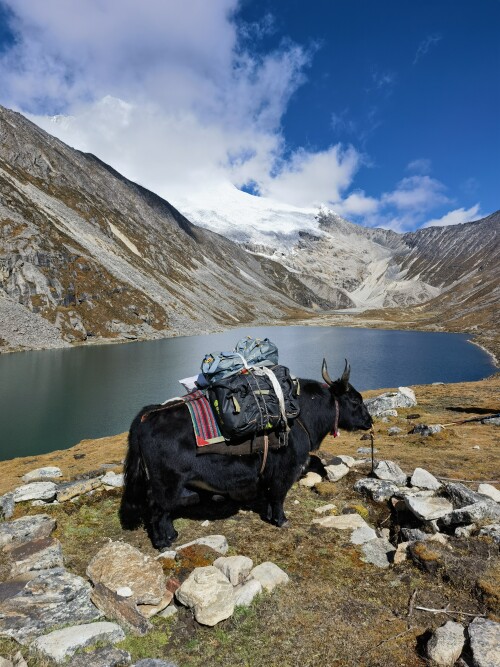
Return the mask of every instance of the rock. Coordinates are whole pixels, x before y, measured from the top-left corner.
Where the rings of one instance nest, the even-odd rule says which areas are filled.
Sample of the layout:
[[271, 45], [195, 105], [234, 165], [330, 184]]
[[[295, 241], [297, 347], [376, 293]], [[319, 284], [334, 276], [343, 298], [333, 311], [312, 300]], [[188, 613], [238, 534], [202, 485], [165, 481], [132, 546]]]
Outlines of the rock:
[[374, 472], [377, 478], [386, 481], [392, 482], [398, 485], [402, 485], [406, 484], [407, 476], [395, 462], [383, 460], [378, 462], [374, 469]]
[[183, 604], [193, 609], [196, 620], [202, 624], [212, 626], [232, 615], [234, 608], [234, 597], [232, 585], [219, 569], [213, 566], [196, 568], [176, 592], [177, 599]]
[[445, 526], [453, 525], [468, 524], [484, 520], [496, 520], [500, 519], [500, 508], [495, 502], [486, 502], [480, 501], [468, 506], [452, 511], [445, 516], [441, 516], [440, 523]]
[[399, 564], [403, 562], [407, 559], [407, 553], [408, 547], [410, 543], [408, 541], [402, 542], [397, 545], [396, 551], [394, 555], [394, 559], [393, 561], [395, 565]]
[[489, 537], [493, 539], [493, 541], [500, 545], [500, 524], [493, 524], [488, 526], [482, 527], [479, 532], [479, 536]]
[[10, 543], [17, 544], [41, 538], [48, 537], [56, 527], [56, 521], [44, 513], [33, 516], [26, 516], [16, 520], [0, 524], [0, 548]]
[[[360, 447], [357, 449], [357, 453], [360, 454], [367, 455], [371, 455], [371, 447]], [[374, 448], [373, 451], [374, 453], [378, 453], [378, 449]], [[369, 440], [369, 435], [368, 438]]]
[[453, 507], [449, 501], [444, 498], [436, 497], [423, 498], [412, 496], [406, 496], [404, 500], [409, 510], [418, 518], [422, 520], [428, 521], [440, 518], [450, 513], [453, 509]]
[[14, 492], [9, 492], [0, 497], [0, 518], [6, 519], [10, 519], [13, 515], [15, 503], [14, 498]]
[[447, 623], [436, 630], [427, 645], [427, 651], [429, 658], [439, 665], [445, 667], [452, 667], [460, 656], [465, 642], [464, 627], [460, 624], [449, 620]]
[[400, 530], [405, 540], [410, 542], [419, 541], [423, 541], [428, 540], [431, 536], [431, 534], [425, 532], [417, 528], [410, 528], [404, 527]]
[[175, 560], [177, 556], [177, 552], [174, 550], [167, 550], [163, 552], [156, 556], [156, 560]]
[[396, 426], [392, 426], [394, 427], [390, 427], [387, 431], [388, 435], [391, 436], [397, 435], [400, 433], [402, 433], [402, 429]]
[[86, 652], [75, 655], [64, 667], [122, 667], [131, 663], [131, 655], [126, 651], [115, 648], [111, 646], [107, 646], [91, 652]]
[[90, 478], [92, 479], [79, 480], [62, 484], [57, 487], [57, 500], [60, 502], [64, 502], [72, 499], [78, 496], [89, 492], [101, 486], [103, 482], [98, 478]]
[[[132, 634], [138, 636], [142, 636], [148, 633], [153, 627], [149, 622], [137, 609], [133, 602], [122, 597], [99, 582], [91, 592], [91, 599], [97, 608], [101, 610], [106, 618], [116, 621], [119, 625]], [[172, 593], [170, 599], [172, 599]]]
[[356, 461], [353, 457], [346, 455], [339, 455], [337, 458], [341, 460], [344, 464], [350, 468], [354, 465]]
[[289, 576], [280, 568], [275, 564], [271, 562], [265, 562], [253, 568], [250, 573], [250, 577], [260, 582], [264, 590], [270, 592], [278, 585], [287, 584], [289, 580]]
[[158, 604], [154, 605], [142, 604], [138, 604], [137, 608], [141, 615], [148, 619], [152, 617], [157, 614], [165, 608], [173, 601], [174, 593], [166, 588], [165, 589], [162, 598]]
[[26, 484], [15, 489], [13, 493], [14, 501], [15, 503], [38, 499], [43, 500], [53, 500], [56, 496], [56, 485], [52, 482], [31, 482], [33, 483]]
[[376, 502], [383, 502], [388, 500], [398, 491], [398, 487], [393, 482], [370, 478], [363, 478], [354, 483], [354, 490], [360, 493], [367, 494]]
[[256, 579], [249, 579], [249, 580], [238, 586], [234, 590], [234, 598], [235, 606], [242, 606], [246, 607], [250, 606], [255, 597], [262, 592], [262, 585], [260, 581]]
[[318, 483], [322, 482], [322, 477], [318, 474], [314, 472], [308, 472], [305, 477], [299, 480], [298, 485], [307, 488], [312, 488]]
[[471, 448], [474, 450], [480, 450], [480, 446], [478, 445], [476, 445]]
[[488, 497], [496, 502], [500, 502], [500, 491], [493, 486], [489, 484], [480, 484], [478, 488], [478, 493]]
[[243, 583], [247, 578], [253, 567], [253, 561], [249, 558], [245, 556], [230, 556], [228, 557], [221, 557], [214, 561], [213, 565], [219, 569], [223, 573], [233, 586]]
[[423, 436], [429, 436], [438, 433], [442, 431], [442, 426], [438, 424], [434, 425], [416, 424], [410, 432], [412, 434], [417, 434]]
[[468, 627], [468, 632], [473, 659], [473, 663], [475, 667], [497, 667], [500, 663], [500, 624], [496, 622], [482, 618], [475, 618]]
[[13, 663], [9, 660], [1, 656], [0, 657], [0, 667], [13, 667]]
[[455, 537], [462, 538], [469, 538], [472, 534], [477, 528], [476, 524], [471, 524], [467, 526], [460, 526], [456, 528], [454, 533]]
[[375, 530], [368, 525], [366, 525], [355, 529], [351, 534], [350, 542], [357, 545], [366, 543], [377, 538]]
[[108, 622], [100, 622], [90, 624], [71, 626], [61, 630], [57, 630], [36, 639], [31, 643], [31, 648], [37, 651], [58, 663], [62, 663], [67, 657], [71, 656], [79, 649], [91, 646], [98, 642], [103, 641], [114, 643], [121, 641], [125, 638], [124, 632], [117, 624]]
[[388, 554], [396, 551], [395, 547], [387, 540], [383, 538], [376, 538], [364, 543], [361, 547], [363, 555], [360, 557], [363, 562], [369, 563], [381, 568], [388, 568], [390, 563], [389, 564]]
[[21, 652], [19, 651], [12, 657], [13, 667], [28, 667], [28, 663], [25, 660]]
[[115, 488], [119, 488], [123, 487], [124, 483], [124, 473], [116, 473], [109, 471], [101, 479], [102, 485], [109, 486]]
[[412, 486], [415, 486], [423, 489], [432, 490], [436, 490], [441, 487], [441, 483], [430, 473], [424, 469], [417, 467], [414, 471], [410, 481]]
[[42, 634], [52, 627], [70, 623], [87, 623], [98, 618], [102, 615], [90, 601], [90, 585], [82, 578], [61, 568], [43, 572], [29, 581], [13, 581], [0, 584], [3, 589], [0, 598], [0, 636], [10, 637], [22, 644], [27, 643], [31, 637]]
[[159, 617], [164, 618], [170, 618], [177, 614], [178, 612], [178, 608], [174, 605], [176, 604], [170, 604], [162, 611], [158, 614]]
[[382, 417], [396, 417], [399, 415], [398, 414], [397, 410], [393, 409], [388, 409], [383, 411], [377, 416]]
[[329, 503], [330, 504], [323, 505], [317, 508], [314, 509], [315, 513], [320, 514], [324, 514], [328, 512], [331, 512], [336, 510], [336, 505]]
[[500, 417], [492, 417], [490, 418], [486, 418], [482, 420], [482, 423], [487, 425], [500, 426]]
[[401, 487], [395, 492], [394, 496], [399, 499], [403, 499], [408, 496], [416, 497], [421, 498], [427, 498], [435, 496], [435, 492], [431, 490], [422, 490], [417, 487], [407, 488], [409, 487]]
[[348, 474], [349, 470], [348, 466], [342, 463], [336, 465], [329, 465], [324, 467], [327, 473], [328, 479], [330, 482], [334, 482], [338, 481]]
[[110, 542], [99, 551], [90, 562], [86, 571], [87, 575], [95, 585], [102, 583], [113, 591], [124, 586], [130, 587], [133, 592], [132, 600], [138, 604], [158, 605], [165, 596], [165, 580], [161, 564], [149, 556], [143, 554], [137, 549], [126, 543], [120, 542]]
[[39, 570], [45, 570], [63, 567], [64, 563], [61, 543], [56, 539], [49, 537], [39, 539], [24, 543], [16, 547], [9, 549], [9, 556], [13, 562], [11, 568], [10, 577], [14, 578], [20, 575], [30, 573], [32, 577], [37, 576]]
[[121, 597], [126, 598], [130, 597], [134, 594], [131, 588], [127, 586], [123, 586], [125, 587], [120, 587], [116, 590], [116, 594]]
[[339, 530], [355, 530], [359, 528], [363, 528], [368, 526], [365, 520], [357, 513], [352, 513], [335, 516], [329, 516], [313, 519], [312, 523], [325, 528], [333, 528]]
[[412, 407], [417, 405], [414, 391], [408, 387], [399, 387], [397, 392], [387, 392], [376, 397], [375, 398], [367, 399], [364, 402], [371, 416], [379, 416], [386, 411], [398, 408]]
[[449, 482], [444, 485], [444, 492], [451, 501], [455, 508], [461, 508], [485, 500], [484, 496], [473, 491], [461, 483], [455, 483]]
[[36, 469], [27, 473], [23, 475], [22, 480], [26, 483], [50, 479], [58, 478], [62, 476], [62, 472], [60, 468], [53, 466], [49, 466]]
[[199, 544], [208, 546], [223, 555], [227, 553], [229, 547], [228, 546], [227, 539], [222, 535], [211, 535], [202, 537], [185, 544], [179, 546], [174, 550], [177, 552], [187, 547], [195, 544]]

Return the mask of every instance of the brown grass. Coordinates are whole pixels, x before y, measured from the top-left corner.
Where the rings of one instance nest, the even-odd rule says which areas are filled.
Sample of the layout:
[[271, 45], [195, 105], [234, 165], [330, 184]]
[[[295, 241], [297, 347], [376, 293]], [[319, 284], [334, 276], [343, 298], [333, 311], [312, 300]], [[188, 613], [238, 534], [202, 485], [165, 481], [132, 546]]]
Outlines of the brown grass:
[[[261, 521], [256, 513], [249, 511], [206, 509], [211, 525], [201, 528], [202, 516], [187, 512], [174, 523], [179, 533], [178, 545], [205, 534], [220, 533], [227, 537], [231, 553], [249, 555], [256, 564], [270, 559], [290, 574], [290, 585], [261, 596], [249, 609], [241, 609], [231, 618], [210, 629], [197, 624], [188, 610], [182, 610], [172, 621], [156, 620], [154, 634], [144, 638], [128, 638], [123, 646], [132, 652], [133, 660], [146, 656], [171, 660], [180, 666], [257, 667], [333, 666], [346, 667], [422, 667], [427, 664], [418, 647], [422, 634], [452, 618], [465, 623], [471, 620], [457, 612], [450, 616], [414, 610], [409, 618], [409, 602], [416, 589], [415, 605], [440, 609], [449, 604], [453, 610], [497, 618], [499, 581], [498, 548], [489, 540], [458, 540], [452, 537], [453, 552], [433, 546], [428, 548], [439, 553], [442, 564], [435, 576], [421, 570], [411, 560], [383, 571], [360, 561], [360, 549], [350, 544], [348, 534], [312, 525], [316, 507], [328, 502], [314, 491], [294, 485], [284, 504], [291, 526], [281, 530]], [[394, 423], [408, 431], [405, 414], [418, 412], [425, 423], [447, 422], [474, 416], [482, 410], [498, 411], [499, 376], [481, 382], [415, 387], [419, 406], [399, 411], [400, 416], [385, 423], [378, 420], [375, 425], [377, 457], [395, 460], [409, 473], [418, 465], [438, 475], [463, 479], [492, 480], [500, 478], [499, 428], [476, 423], [451, 427], [434, 436], [387, 436], [387, 428]], [[144, 530], [122, 532], [117, 516], [119, 493], [105, 491], [80, 501], [47, 508], [19, 507], [15, 514], [47, 510], [57, 518], [56, 536], [62, 543], [68, 569], [83, 576], [88, 563], [108, 538], [125, 540], [148, 554], [155, 554]], [[68, 477], [98, 469], [102, 463], [116, 463], [118, 469], [125, 452], [125, 435], [82, 442], [70, 450], [0, 463], [2, 491], [18, 486], [23, 472], [48, 463], [59, 465]], [[339, 511], [359, 511], [373, 525], [390, 526], [390, 513], [386, 505], [376, 505], [357, 496], [351, 485], [367, 468], [329, 486], [329, 495]], [[327, 438], [321, 447], [324, 453], [357, 455], [356, 448], [370, 444], [357, 434], [342, 433], [339, 439]], [[12, 653], [13, 643], [0, 641], [0, 653]], [[452, 408], [471, 410], [457, 413]]]

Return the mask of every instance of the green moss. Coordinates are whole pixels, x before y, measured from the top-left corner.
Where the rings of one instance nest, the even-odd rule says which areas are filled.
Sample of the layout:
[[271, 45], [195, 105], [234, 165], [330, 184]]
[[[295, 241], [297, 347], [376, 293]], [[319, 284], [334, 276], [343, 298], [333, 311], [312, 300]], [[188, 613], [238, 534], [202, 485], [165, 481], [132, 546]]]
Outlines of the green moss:
[[145, 658], [149, 658], [153, 657], [158, 659], [167, 657], [167, 647], [171, 637], [174, 621], [170, 619], [165, 619], [157, 618], [152, 620], [153, 628], [145, 637], [137, 637], [130, 635], [124, 640], [116, 645], [116, 647], [127, 651], [131, 654], [133, 662]]

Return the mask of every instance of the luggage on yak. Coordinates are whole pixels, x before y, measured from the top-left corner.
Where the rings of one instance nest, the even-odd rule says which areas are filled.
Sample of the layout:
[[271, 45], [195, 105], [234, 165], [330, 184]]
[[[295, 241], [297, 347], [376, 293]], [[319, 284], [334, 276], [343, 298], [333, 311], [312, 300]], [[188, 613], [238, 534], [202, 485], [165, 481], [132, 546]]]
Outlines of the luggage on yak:
[[262, 340], [249, 337], [245, 337], [239, 341], [235, 347], [234, 351], [214, 353], [205, 355], [201, 367], [202, 373], [209, 385], [213, 383], [236, 374], [240, 372], [248, 366], [273, 366], [278, 364], [278, 351], [276, 345], [267, 339]]
[[298, 381], [291, 376], [287, 367], [278, 364], [278, 352], [276, 346], [267, 339], [261, 340], [248, 337], [239, 341], [234, 352], [205, 355], [202, 366], [203, 375], [208, 382], [208, 396], [221, 431], [228, 440], [248, 438], [257, 433], [276, 431], [286, 433], [289, 429], [289, 422], [299, 415], [298, 391]]

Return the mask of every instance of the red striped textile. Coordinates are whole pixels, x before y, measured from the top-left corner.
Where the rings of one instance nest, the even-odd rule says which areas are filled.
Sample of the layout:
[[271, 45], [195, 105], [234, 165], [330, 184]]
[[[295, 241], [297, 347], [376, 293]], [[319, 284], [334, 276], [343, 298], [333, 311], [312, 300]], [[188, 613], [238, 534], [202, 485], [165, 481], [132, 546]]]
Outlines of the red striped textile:
[[204, 393], [198, 390], [190, 393], [183, 398], [189, 410], [193, 425], [197, 446], [201, 447], [219, 442], [223, 442], [224, 440], [216, 421], [210, 404]]

